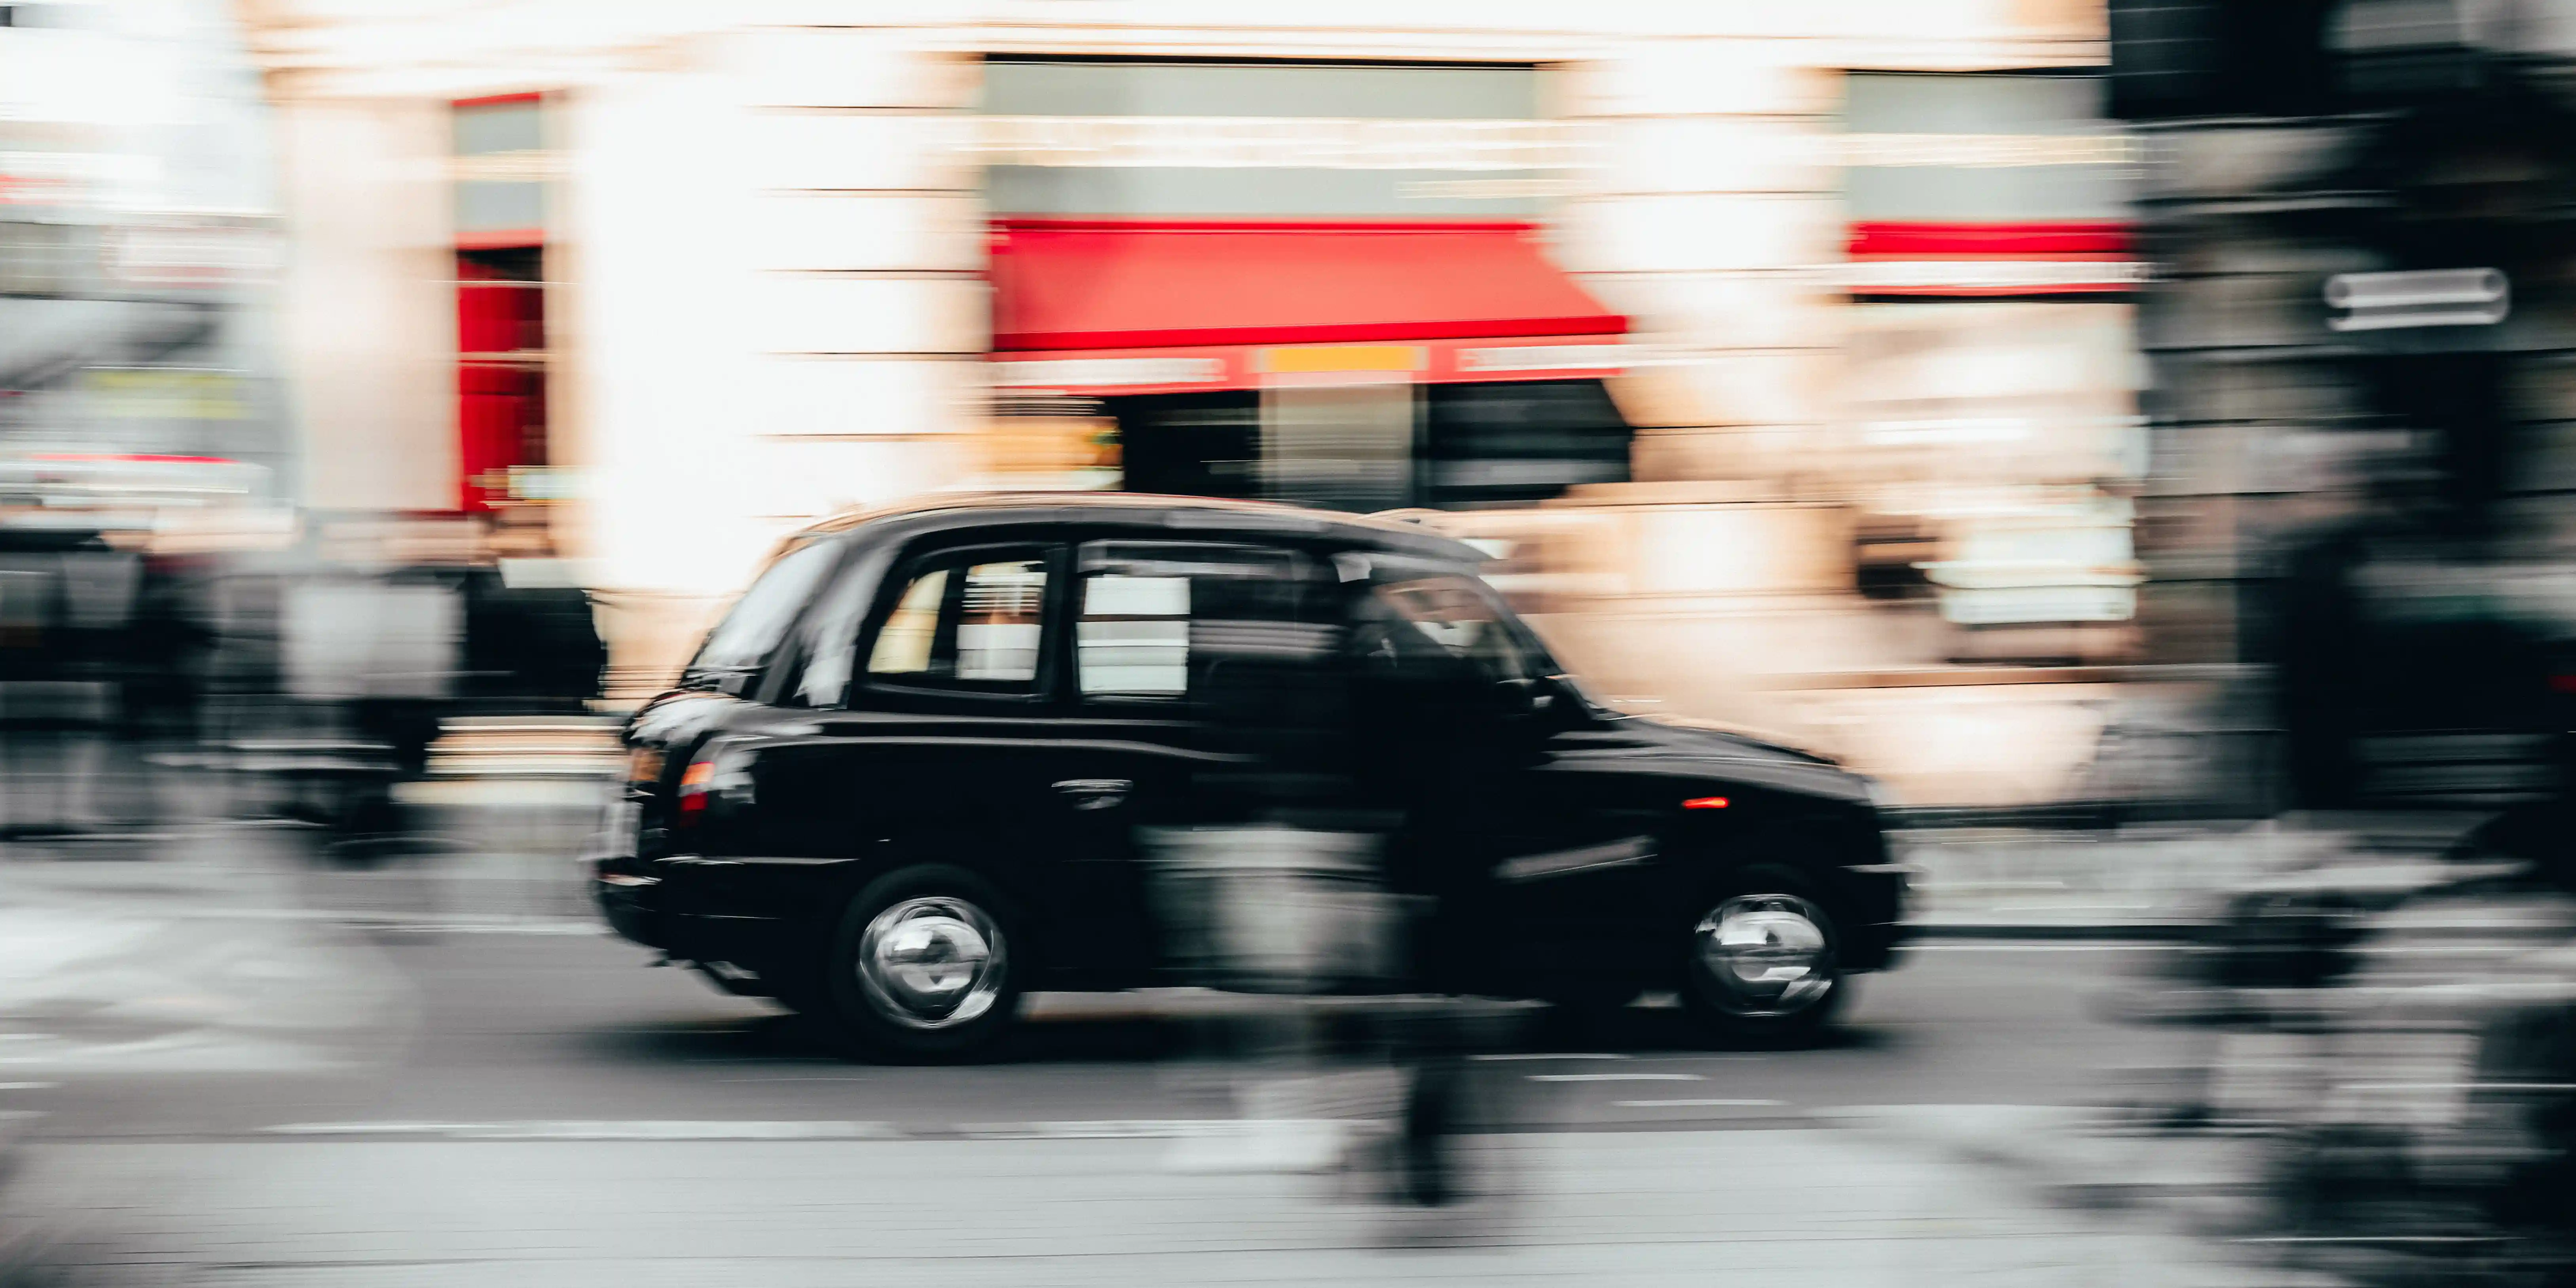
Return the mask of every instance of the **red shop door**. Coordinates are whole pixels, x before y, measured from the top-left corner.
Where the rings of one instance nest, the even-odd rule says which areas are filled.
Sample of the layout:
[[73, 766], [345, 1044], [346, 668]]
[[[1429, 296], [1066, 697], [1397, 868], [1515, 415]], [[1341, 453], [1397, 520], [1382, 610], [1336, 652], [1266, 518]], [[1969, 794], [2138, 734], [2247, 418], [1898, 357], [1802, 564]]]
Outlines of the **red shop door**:
[[459, 413], [460, 508], [467, 512], [488, 512], [510, 500], [511, 470], [546, 464], [543, 299], [537, 250], [511, 252], [465, 252], [458, 256]]

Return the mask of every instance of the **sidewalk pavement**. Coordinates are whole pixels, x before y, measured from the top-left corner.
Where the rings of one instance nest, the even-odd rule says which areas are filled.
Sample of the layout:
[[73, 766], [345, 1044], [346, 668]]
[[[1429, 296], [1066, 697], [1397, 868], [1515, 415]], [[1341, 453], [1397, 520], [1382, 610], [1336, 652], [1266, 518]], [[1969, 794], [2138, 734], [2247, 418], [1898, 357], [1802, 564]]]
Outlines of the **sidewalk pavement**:
[[2314, 1282], [2230, 1259], [2228, 1249], [2084, 1212], [2043, 1206], [1989, 1172], [1891, 1138], [1842, 1130], [1758, 1130], [1489, 1136], [1475, 1142], [1515, 1184], [1515, 1197], [1469, 1221], [1434, 1221], [1338, 1196], [1331, 1176], [1184, 1174], [1168, 1166], [1172, 1142], [1153, 1139], [193, 1142], [37, 1146], [0, 1198], [0, 1221], [50, 1235], [49, 1261], [84, 1284], [458, 1287], [758, 1284], [766, 1288], [938, 1282], [947, 1285], [1404, 1283], [1701, 1285], [1713, 1282], [1852, 1288], [1880, 1285], [2282, 1285]]
[[2157, 1131], [2101, 1110], [2070, 1106], [2012, 1105], [1903, 1105], [1822, 1111], [1816, 1117], [1864, 1135], [1969, 1165], [2016, 1185], [2039, 1203], [2112, 1215], [2181, 1235], [2219, 1239], [2246, 1237], [2262, 1229], [2269, 1213], [2255, 1199], [2263, 1192], [2271, 1139], [2261, 1134]]
[[2182, 933], [2211, 911], [2212, 897], [2264, 875], [2343, 856], [2426, 856], [2441, 852], [2474, 817], [2424, 816], [2317, 816], [2258, 822], [2166, 823], [2107, 829], [1960, 828], [1900, 830], [1889, 834], [1894, 857], [1914, 867], [1908, 922], [1919, 937], [2153, 939]]
[[1927, 936], [2156, 938], [2188, 927], [2209, 893], [2286, 862], [2322, 841], [2265, 827], [2167, 826], [2093, 831], [1982, 828], [1899, 831], [1889, 837], [1895, 858], [1914, 867], [1907, 920], [1917, 934]]
[[274, 834], [255, 828], [192, 824], [151, 843], [150, 859], [98, 857], [95, 844], [70, 847], [93, 858], [65, 858], [43, 846], [13, 845], [0, 852], [0, 1080], [101, 1072], [310, 1070], [372, 1059], [399, 1040], [408, 1018], [409, 994], [398, 973], [366, 947], [319, 919], [297, 916], [299, 900]]

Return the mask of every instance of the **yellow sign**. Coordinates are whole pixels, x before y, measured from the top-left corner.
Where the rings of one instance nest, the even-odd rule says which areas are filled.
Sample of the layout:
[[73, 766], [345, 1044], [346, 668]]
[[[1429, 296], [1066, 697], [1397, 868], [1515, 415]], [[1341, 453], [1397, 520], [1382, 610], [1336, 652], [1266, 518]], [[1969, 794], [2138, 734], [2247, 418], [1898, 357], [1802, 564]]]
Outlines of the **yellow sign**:
[[1427, 352], [1420, 346], [1390, 345], [1340, 345], [1265, 349], [1260, 353], [1260, 369], [1267, 374], [1310, 374], [1376, 372], [1409, 373], [1425, 369]]
[[250, 412], [237, 376], [221, 371], [167, 368], [95, 368], [85, 373], [84, 385], [99, 413], [115, 419], [170, 419], [237, 420], [249, 418]]

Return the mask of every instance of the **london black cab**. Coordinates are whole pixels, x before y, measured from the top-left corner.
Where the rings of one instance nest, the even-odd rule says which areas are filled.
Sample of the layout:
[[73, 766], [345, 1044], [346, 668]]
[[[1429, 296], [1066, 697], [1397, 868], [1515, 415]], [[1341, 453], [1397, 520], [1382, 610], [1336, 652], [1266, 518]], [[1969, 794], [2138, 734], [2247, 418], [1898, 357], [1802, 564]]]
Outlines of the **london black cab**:
[[1382, 825], [1391, 880], [1436, 911], [1415, 966], [1445, 991], [1605, 1006], [1664, 989], [1732, 1037], [1787, 1041], [1815, 1032], [1843, 1001], [1851, 975], [1891, 964], [1906, 883], [1889, 861], [1869, 782], [1823, 759], [1746, 738], [1608, 710], [1587, 697], [1479, 576], [1480, 552], [1413, 524], [1250, 503], [1112, 495], [956, 497], [834, 518], [790, 538], [706, 640], [675, 688], [644, 707], [624, 730], [630, 772], [594, 870], [596, 893], [613, 928], [739, 993], [769, 996], [828, 1021], [863, 1050], [898, 1058], [965, 1058], [1010, 1026], [1024, 990], [1114, 990], [1169, 982], [1167, 943], [1148, 872], [1156, 829], [1241, 821], [1241, 782], [1263, 754], [1217, 694], [1223, 668], [1253, 657], [1304, 676], [1302, 772], [1336, 778]]

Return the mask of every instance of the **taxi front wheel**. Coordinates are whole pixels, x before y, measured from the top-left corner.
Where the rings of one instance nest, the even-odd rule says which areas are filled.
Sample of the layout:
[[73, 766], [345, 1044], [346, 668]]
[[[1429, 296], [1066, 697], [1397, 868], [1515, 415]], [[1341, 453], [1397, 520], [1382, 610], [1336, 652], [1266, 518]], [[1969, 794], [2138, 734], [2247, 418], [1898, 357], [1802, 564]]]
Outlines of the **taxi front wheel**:
[[1795, 871], [1766, 868], [1747, 869], [1706, 899], [1688, 927], [1682, 1001], [1720, 1040], [1790, 1046], [1812, 1042], [1828, 1027], [1850, 992], [1850, 983], [1841, 966], [1839, 933], [1834, 918]]

